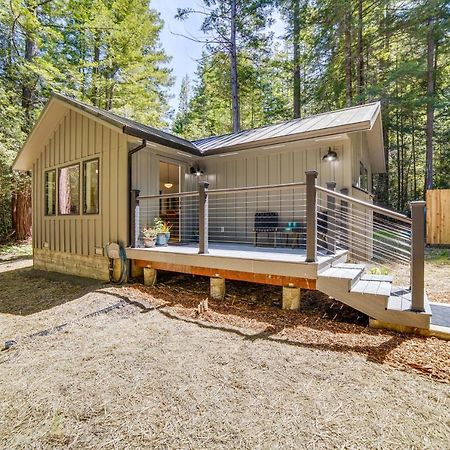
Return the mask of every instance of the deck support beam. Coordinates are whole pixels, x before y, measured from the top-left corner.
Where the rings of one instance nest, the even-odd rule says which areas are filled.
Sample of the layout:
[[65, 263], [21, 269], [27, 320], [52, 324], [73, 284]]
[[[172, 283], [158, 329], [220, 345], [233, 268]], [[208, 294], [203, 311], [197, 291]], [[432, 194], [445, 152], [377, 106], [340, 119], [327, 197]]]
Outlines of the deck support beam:
[[226, 288], [225, 283], [225, 279], [220, 277], [211, 277], [210, 280], [210, 297], [216, 300], [222, 300], [225, 298]]
[[306, 176], [306, 219], [307, 231], [306, 235], [307, 245], [307, 249], [306, 262], [313, 262], [317, 261], [317, 204], [316, 181], [318, 174], [317, 170], [310, 170], [305, 172]]
[[153, 287], [156, 283], [157, 279], [157, 270], [152, 268], [145, 267], [144, 270], [144, 285], [147, 286]]
[[283, 285], [282, 292], [282, 309], [291, 310], [297, 310], [300, 308], [301, 298], [301, 289], [293, 287], [284, 287]]

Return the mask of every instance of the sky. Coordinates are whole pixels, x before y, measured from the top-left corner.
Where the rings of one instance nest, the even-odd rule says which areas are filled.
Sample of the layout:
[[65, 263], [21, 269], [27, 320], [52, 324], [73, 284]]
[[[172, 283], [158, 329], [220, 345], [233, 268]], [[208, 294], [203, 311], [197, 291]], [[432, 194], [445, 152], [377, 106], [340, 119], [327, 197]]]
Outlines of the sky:
[[[200, 29], [203, 18], [199, 15], [191, 14], [188, 19], [181, 21], [174, 18], [177, 12], [177, 8], [186, 8], [201, 9], [202, 0], [152, 0], [150, 4], [151, 8], [159, 12], [164, 22], [164, 26], [160, 36], [161, 43], [167, 55], [172, 58], [169, 64], [175, 82], [171, 89], [172, 98], [170, 100], [170, 105], [173, 110], [176, 110], [178, 106], [178, 97], [182, 79], [187, 73], [192, 81], [195, 79], [195, 72], [197, 68], [197, 63], [202, 54], [203, 44], [191, 41], [182, 35], [201, 37], [201, 33]], [[275, 17], [275, 23], [272, 29], [277, 37], [283, 33], [283, 26], [280, 20]]]
[[197, 15], [193, 14], [186, 20], [181, 21], [174, 18], [178, 8], [198, 8], [201, 2], [194, 0], [151, 0], [151, 8], [159, 12], [164, 22], [164, 26], [160, 37], [162, 45], [167, 55], [172, 58], [169, 64], [173, 71], [172, 74], [175, 79], [175, 83], [171, 90], [172, 94], [172, 98], [169, 103], [174, 110], [178, 105], [178, 96], [182, 78], [187, 74], [194, 80], [197, 64], [197, 60], [201, 57], [203, 44], [191, 41], [183, 37], [175, 34], [192, 35], [199, 37], [202, 18]]

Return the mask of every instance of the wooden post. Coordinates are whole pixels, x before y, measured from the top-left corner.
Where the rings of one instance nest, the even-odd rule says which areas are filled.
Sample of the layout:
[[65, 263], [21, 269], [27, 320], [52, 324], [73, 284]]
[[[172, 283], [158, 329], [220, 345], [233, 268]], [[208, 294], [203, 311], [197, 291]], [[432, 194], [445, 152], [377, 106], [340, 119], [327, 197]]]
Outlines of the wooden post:
[[130, 242], [129, 244], [131, 248], [138, 247], [139, 233], [139, 229], [140, 225], [139, 220], [139, 201], [138, 197], [141, 191], [137, 189], [132, 189], [130, 192], [130, 219], [129, 223], [130, 229]]
[[421, 312], [425, 311], [424, 303], [425, 299], [424, 278], [425, 241], [425, 201], [415, 201], [410, 203], [412, 223], [411, 250], [411, 296], [412, 300], [411, 309], [414, 311]]
[[315, 262], [317, 259], [317, 206], [316, 183], [318, 172], [314, 170], [305, 171], [306, 177], [306, 205], [307, 245], [307, 249], [306, 262]]
[[199, 196], [199, 254], [208, 254], [208, 192], [209, 183], [204, 181], [200, 181], [198, 186]]
[[[336, 251], [336, 224], [335, 201], [335, 197], [332, 195], [327, 195], [327, 218], [328, 224], [327, 231], [328, 229], [327, 238], [327, 248], [333, 255]], [[326, 182], [327, 189], [334, 191], [336, 187], [336, 182]]]
[[[350, 213], [349, 204], [346, 200], [341, 200], [341, 209], [340, 207], [341, 213], [341, 232], [342, 238], [343, 248], [349, 249], [349, 233], [348, 226], [350, 219]], [[341, 194], [348, 196], [349, 192], [348, 188], [343, 188], [340, 190]]]

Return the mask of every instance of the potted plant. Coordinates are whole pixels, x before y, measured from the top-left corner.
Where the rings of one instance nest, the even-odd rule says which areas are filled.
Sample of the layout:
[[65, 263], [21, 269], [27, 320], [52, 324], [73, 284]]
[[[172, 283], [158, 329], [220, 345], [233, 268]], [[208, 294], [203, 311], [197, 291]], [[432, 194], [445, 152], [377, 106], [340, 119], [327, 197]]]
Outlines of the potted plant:
[[167, 222], [164, 221], [160, 218], [155, 218], [154, 221], [154, 228], [155, 228], [157, 232], [156, 245], [160, 246], [164, 246], [168, 244], [170, 237], [170, 231], [172, 227], [172, 225]]
[[144, 245], [146, 248], [150, 248], [155, 247], [158, 232], [155, 228], [151, 227], [144, 227], [143, 230], [143, 239]]

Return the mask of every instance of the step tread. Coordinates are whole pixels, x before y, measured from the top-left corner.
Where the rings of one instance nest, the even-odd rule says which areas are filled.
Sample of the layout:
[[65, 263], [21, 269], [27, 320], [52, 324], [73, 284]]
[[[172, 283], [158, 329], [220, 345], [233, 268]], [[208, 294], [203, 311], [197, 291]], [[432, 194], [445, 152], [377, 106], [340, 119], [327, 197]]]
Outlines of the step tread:
[[404, 288], [394, 287], [389, 297], [386, 310], [401, 311], [407, 313], [417, 314], [432, 315], [431, 308], [427, 297], [425, 293], [425, 312], [419, 312], [411, 311], [411, 290]]
[[358, 281], [352, 288], [351, 292], [367, 295], [367, 294], [384, 296], [388, 298], [391, 293], [391, 283], [387, 281], [367, 280]]
[[365, 274], [361, 276], [361, 280], [367, 280], [380, 281], [393, 282], [393, 276], [387, 275], [369, 274]]
[[352, 280], [359, 276], [363, 269], [355, 268], [344, 268], [332, 267], [327, 269], [319, 274], [320, 277], [332, 278], [341, 279], [347, 279]]

